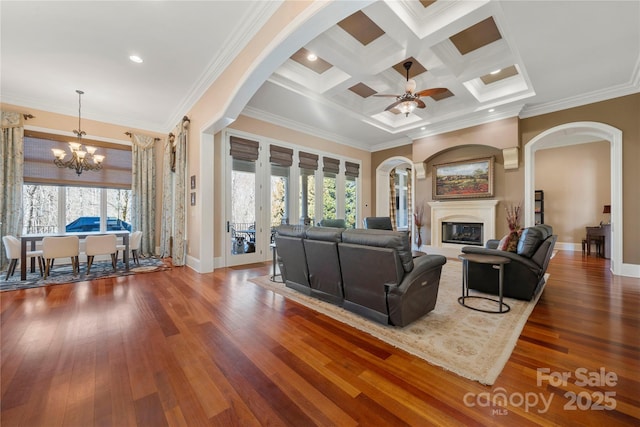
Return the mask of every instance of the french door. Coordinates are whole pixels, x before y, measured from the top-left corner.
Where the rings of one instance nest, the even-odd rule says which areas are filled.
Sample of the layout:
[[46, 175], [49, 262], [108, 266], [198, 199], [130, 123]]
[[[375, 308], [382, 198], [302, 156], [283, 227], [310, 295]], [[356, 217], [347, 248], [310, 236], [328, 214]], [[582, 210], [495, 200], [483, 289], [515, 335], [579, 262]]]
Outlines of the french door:
[[230, 136], [227, 146], [226, 169], [226, 219], [225, 260], [227, 266], [231, 266], [264, 261], [268, 256], [268, 243], [265, 244], [265, 236], [269, 240], [263, 217], [265, 193], [268, 189], [264, 185], [264, 165], [261, 142]]

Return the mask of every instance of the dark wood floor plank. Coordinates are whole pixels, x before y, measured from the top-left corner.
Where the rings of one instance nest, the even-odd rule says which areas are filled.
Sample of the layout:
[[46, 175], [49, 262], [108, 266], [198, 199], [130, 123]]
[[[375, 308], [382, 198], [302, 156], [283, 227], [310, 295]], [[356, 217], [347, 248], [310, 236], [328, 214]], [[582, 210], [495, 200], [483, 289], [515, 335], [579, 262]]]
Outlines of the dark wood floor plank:
[[[491, 388], [443, 370], [359, 331], [250, 283], [249, 278], [270, 273], [270, 263], [221, 269], [201, 276], [188, 268], [10, 292], [0, 293], [0, 361], [1, 389], [0, 424], [4, 426], [183, 426], [338, 425], [342, 426], [463, 425], [595, 425], [621, 426], [640, 425], [640, 280], [610, 275], [608, 260], [560, 251], [549, 265], [550, 279], [506, 366]], [[553, 400], [545, 411], [510, 403], [506, 407], [480, 406], [473, 398], [505, 393], [510, 397], [535, 392]], [[615, 411], [567, 410], [567, 392], [592, 399], [607, 391], [615, 393]], [[618, 376], [615, 386], [578, 385], [575, 381], [576, 369], [597, 372], [602, 367]], [[570, 372], [573, 377], [566, 385], [537, 384], [539, 368], [555, 372]]]

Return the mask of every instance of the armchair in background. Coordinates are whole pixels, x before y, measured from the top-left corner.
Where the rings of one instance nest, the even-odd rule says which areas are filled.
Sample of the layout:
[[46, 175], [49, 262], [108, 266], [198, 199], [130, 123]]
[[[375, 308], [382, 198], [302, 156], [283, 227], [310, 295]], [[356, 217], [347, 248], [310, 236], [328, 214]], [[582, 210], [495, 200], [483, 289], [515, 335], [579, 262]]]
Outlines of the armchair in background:
[[[488, 240], [485, 247], [467, 246], [462, 248], [463, 253], [495, 255], [510, 259], [510, 263], [504, 265], [504, 281], [503, 296], [523, 300], [531, 300], [539, 293], [545, 283], [544, 278], [557, 238], [553, 233], [552, 227], [547, 225], [537, 225], [523, 230], [518, 242], [516, 252], [512, 252], [497, 249], [499, 240]], [[469, 289], [474, 289], [483, 292], [498, 295], [499, 277], [499, 271], [489, 264], [469, 263], [468, 272], [468, 281]]]
[[390, 217], [366, 217], [363, 221], [365, 230], [366, 229], [393, 230], [392, 222]]

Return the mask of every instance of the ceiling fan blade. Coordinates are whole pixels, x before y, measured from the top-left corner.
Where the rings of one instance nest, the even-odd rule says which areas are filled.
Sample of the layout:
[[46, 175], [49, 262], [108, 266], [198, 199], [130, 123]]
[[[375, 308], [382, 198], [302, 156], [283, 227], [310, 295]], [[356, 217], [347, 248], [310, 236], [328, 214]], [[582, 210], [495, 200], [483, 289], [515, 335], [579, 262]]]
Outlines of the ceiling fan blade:
[[421, 109], [426, 107], [425, 103], [420, 99], [418, 98], [414, 100], [417, 104], [417, 108], [421, 108]]
[[388, 111], [394, 108], [398, 105], [402, 103], [404, 101], [397, 101], [393, 103], [386, 108], [385, 111]]
[[397, 98], [401, 95], [384, 94], [375, 94], [372, 96], [377, 97], [392, 97]]
[[445, 92], [449, 90], [446, 88], [432, 88], [430, 89], [426, 89], [419, 92], [415, 93], [415, 95], [423, 97], [435, 95], [437, 95]]

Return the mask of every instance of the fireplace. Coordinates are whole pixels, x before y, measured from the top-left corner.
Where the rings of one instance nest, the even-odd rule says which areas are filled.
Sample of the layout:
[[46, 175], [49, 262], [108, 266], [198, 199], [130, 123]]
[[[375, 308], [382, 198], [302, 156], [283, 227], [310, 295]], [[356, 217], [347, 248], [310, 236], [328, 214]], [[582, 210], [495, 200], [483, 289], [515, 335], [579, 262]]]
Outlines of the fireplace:
[[440, 248], [449, 249], [454, 253], [458, 253], [462, 245], [484, 245], [488, 239], [496, 239], [496, 208], [498, 200], [477, 199], [475, 200], [445, 201], [428, 202], [431, 209], [431, 239], [430, 246], [434, 249]]
[[482, 246], [484, 241], [483, 236], [483, 223], [469, 222], [442, 222], [442, 243], [448, 243], [468, 245], [475, 245]]

